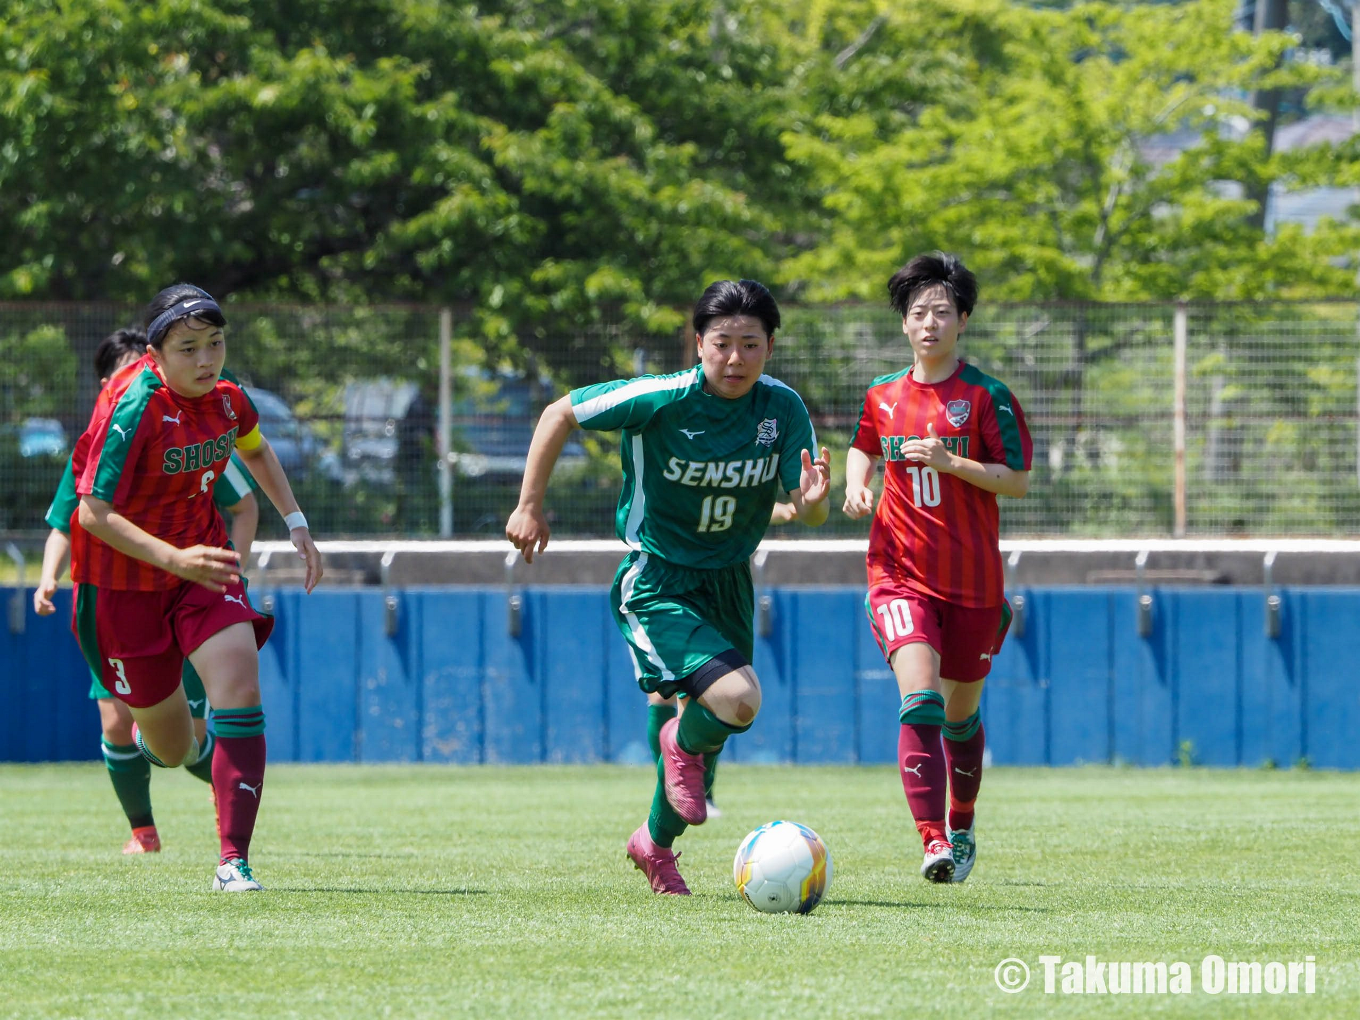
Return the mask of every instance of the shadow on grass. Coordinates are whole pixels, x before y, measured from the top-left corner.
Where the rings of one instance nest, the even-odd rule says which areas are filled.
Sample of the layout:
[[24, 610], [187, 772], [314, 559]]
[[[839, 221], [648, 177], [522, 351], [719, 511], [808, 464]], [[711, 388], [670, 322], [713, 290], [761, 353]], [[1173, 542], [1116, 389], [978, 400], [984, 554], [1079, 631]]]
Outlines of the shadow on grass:
[[461, 896], [488, 895], [488, 890], [472, 889], [446, 889], [368, 888], [319, 887], [291, 887], [270, 885], [272, 891], [311, 894], [347, 894]]
[[[954, 909], [959, 905], [941, 902], [935, 903], [888, 901], [852, 900], [830, 899], [824, 902], [832, 906], [847, 906], [876, 907], [900, 909]], [[1049, 908], [1024, 906], [988, 905], [968, 903], [966, 908], [970, 911], [995, 911], [1050, 912]]]

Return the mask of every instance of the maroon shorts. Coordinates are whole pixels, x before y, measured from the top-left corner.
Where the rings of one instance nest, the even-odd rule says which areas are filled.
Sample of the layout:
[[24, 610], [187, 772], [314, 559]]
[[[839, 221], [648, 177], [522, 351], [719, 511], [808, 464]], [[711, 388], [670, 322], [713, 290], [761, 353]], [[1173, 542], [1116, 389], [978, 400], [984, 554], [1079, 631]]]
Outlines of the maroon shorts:
[[253, 624], [257, 648], [263, 646], [273, 626], [273, 618], [259, 613], [250, 605], [243, 578], [228, 587], [226, 593], [215, 593], [195, 583], [186, 581], [164, 591], [128, 591], [98, 588], [88, 584], [77, 584], [72, 629], [91, 669], [110, 693], [131, 707], [150, 707], [172, 695], [180, 683], [185, 656], [217, 632], [239, 622]]
[[1011, 611], [1007, 601], [997, 606], [975, 608], [962, 606], [915, 592], [886, 578], [876, 583], [867, 593], [865, 605], [876, 639], [885, 657], [890, 660], [893, 651], [907, 644], [924, 641], [941, 656], [940, 677], [962, 682], [975, 682], [983, 679], [990, 673], [992, 658], [1001, 648], [1011, 620]]

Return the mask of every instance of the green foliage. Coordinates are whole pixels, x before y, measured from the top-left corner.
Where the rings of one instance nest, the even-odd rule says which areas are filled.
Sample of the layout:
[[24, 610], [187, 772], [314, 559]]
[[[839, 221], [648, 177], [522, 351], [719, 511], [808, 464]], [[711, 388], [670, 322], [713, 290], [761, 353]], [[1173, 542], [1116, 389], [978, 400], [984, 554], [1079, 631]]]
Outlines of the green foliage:
[[[1295, 62], [1275, 70], [1276, 58], [1292, 41], [1282, 32], [1255, 37], [1231, 30], [1232, 0], [1196, 0], [1168, 5], [1079, 4], [1059, 11], [981, 2], [938, 12], [896, 7], [853, 61], [901, 52], [917, 58], [915, 68], [932, 66], [955, 33], [955, 56], [986, 54], [950, 83], [946, 94], [915, 108], [908, 101], [895, 116], [832, 108], [784, 136], [791, 155], [814, 172], [831, 225], [824, 240], [785, 262], [782, 274], [814, 299], [878, 297], [890, 272], [917, 251], [939, 248], [960, 252], [982, 278], [987, 300], [1305, 297], [1354, 293], [1360, 235], [1354, 222], [1325, 224], [1309, 238], [1292, 229], [1269, 237], [1252, 223], [1255, 207], [1224, 184], [1237, 181], [1248, 193], [1268, 183], [1302, 187], [1354, 181], [1355, 146], [1326, 146], [1268, 158], [1260, 133], [1240, 133], [1255, 112], [1237, 96], [1262, 85], [1300, 90], [1326, 85], [1333, 101], [1356, 100], [1342, 88], [1343, 72]], [[989, 46], [979, 47], [954, 24], [970, 15], [985, 23]], [[1157, 151], [1174, 134], [1201, 140], [1178, 154]], [[919, 81], [899, 72], [896, 83], [906, 96], [919, 95]]]

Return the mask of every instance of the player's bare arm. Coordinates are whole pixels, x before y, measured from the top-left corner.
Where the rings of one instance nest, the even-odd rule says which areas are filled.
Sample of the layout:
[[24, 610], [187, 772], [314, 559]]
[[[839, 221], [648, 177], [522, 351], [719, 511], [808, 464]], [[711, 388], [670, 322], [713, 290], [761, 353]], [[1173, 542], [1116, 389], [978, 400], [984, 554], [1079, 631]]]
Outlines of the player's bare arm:
[[846, 466], [846, 496], [842, 511], [853, 519], [860, 519], [873, 513], [875, 494], [869, 486], [869, 479], [874, 471], [878, 459], [852, 446], [847, 453]]
[[578, 424], [568, 394], [547, 407], [538, 421], [528, 452], [518, 505], [507, 521], [505, 535], [521, 553], [526, 563], [532, 563], [534, 554], [545, 549], [550, 536], [550, 528], [542, 510], [549, 478], [570, 433]]
[[802, 452], [802, 471], [800, 479], [800, 488], [789, 493], [796, 517], [799, 521], [811, 527], [818, 527], [827, 520], [829, 513], [829, 504], [827, 500], [830, 490], [829, 450], [822, 446], [819, 457], [814, 461], [806, 448]]
[[55, 606], [51, 600], [58, 587], [58, 579], [64, 568], [66, 557], [70, 548], [70, 538], [54, 527], [50, 533], [45, 544], [40, 578], [33, 597], [34, 611], [41, 616], [50, 615], [55, 612]]
[[79, 520], [81, 527], [116, 550], [218, 593], [224, 593], [229, 585], [239, 580], [239, 555], [233, 550], [201, 545], [180, 549], [150, 534], [114, 510], [110, 503], [88, 495], [80, 497]]
[[791, 503], [776, 502], [772, 508], [770, 522], [772, 526], [790, 523], [797, 520], [797, 508]]
[[928, 435], [924, 438], [909, 440], [903, 449], [906, 459], [955, 476], [985, 491], [1014, 498], [1023, 498], [1027, 493], [1029, 472], [1014, 470], [1003, 464], [979, 462], [950, 453], [936, 432], [934, 424], [927, 425]]
[[[285, 519], [286, 524], [293, 514], [301, 515], [301, 511], [284, 471], [268, 440], [261, 437], [260, 442], [249, 448], [237, 445], [237, 451], [251, 474]], [[304, 590], [310, 594], [324, 574], [321, 555], [314, 542], [305, 523], [298, 526], [290, 526], [290, 538], [301, 559], [306, 563]]]
[[226, 508], [230, 518], [230, 537], [233, 547], [248, 557], [258, 529], [259, 513], [259, 504], [253, 493], [248, 493], [241, 500]]

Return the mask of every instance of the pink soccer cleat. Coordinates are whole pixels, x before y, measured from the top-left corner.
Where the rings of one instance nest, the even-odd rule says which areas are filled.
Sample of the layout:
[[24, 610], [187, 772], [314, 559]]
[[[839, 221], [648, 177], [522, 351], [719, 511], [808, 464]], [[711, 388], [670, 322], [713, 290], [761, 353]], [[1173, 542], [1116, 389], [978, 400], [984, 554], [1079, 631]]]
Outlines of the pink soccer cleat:
[[157, 830], [153, 825], [133, 829], [131, 837], [123, 847], [122, 854], [127, 855], [150, 853], [157, 853], [161, 851], [161, 845]]
[[676, 863], [679, 855], [669, 849], [656, 846], [649, 834], [647, 823], [644, 822], [632, 835], [627, 844], [626, 851], [636, 868], [646, 875], [654, 893], [687, 896], [692, 894], [678, 871]]
[[678, 744], [678, 717], [664, 723], [659, 735], [666, 798], [682, 820], [689, 824], [701, 824], [707, 819], [707, 807], [704, 786], [705, 767], [702, 754], [688, 754]]

